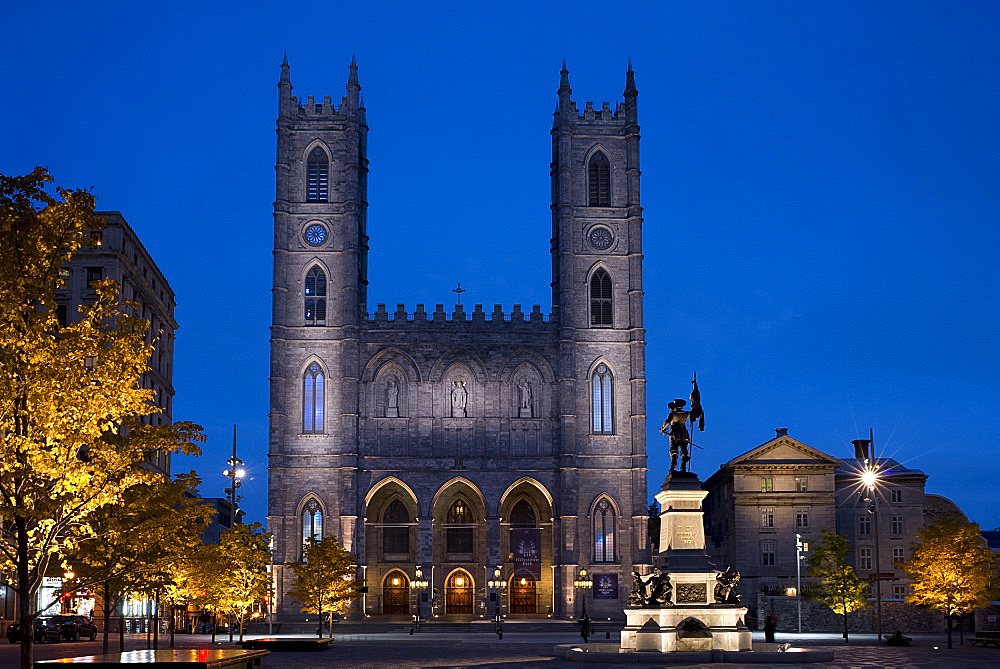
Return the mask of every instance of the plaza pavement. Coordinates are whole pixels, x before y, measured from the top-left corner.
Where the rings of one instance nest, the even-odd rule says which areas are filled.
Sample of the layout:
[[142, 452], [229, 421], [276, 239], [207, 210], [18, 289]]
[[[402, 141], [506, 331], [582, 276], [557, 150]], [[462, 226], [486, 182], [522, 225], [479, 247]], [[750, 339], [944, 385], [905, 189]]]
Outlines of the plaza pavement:
[[[495, 634], [483, 632], [420, 632], [411, 636], [406, 631], [375, 631], [343, 634], [334, 633], [335, 645], [327, 651], [292, 653], [273, 653], [265, 659], [264, 666], [285, 669], [332, 667], [347, 669], [380, 669], [389, 667], [438, 668], [454, 667], [499, 668], [522, 668], [529, 667], [586, 669], [597, 665], [571, 662], [553, 657], [554, 644], [579, 642], [575, 626], [561, 625], [551, 632], [517, 632], [515, 625], [507, 625], [503, 640], [498, 640]], [[946, 650], [944, 635], [914, 635], [913, 645], [905, 648], [891, 648], [877, 641], [873, 635], [852, 635], [850, 644], [845, 645], [838, 634], [792, 634], [778, 632], [777, 641], [801, 646], [832, 649], [835, 653], [834, 663], [801, 666], [846, 669], [875, 667], [932, 669], [1000, 667], [1000, 648], [987, 648], [959, 645], [957, 635], [954, 640], [955, 649]], [[36, 659], [51, 659], [100, 653], [101, 643], [95, 642], [68, 642], [36, 646]], [[17, 667], [19, 646], [0, 642], [0, 667]], [[206, 647], [211, 643], [208, 635], [176, 635], [176, 645], [183, 648]], [[698, 669], [752, 668], [759, 669], [768, 665], [754, 664], [703, 664]], [[127, 649], [146, 648], [145, 635], [128, 635]], [[762, 634], [754, 633], [754, 642], [763, 642]], [[161, 638], [161, 648], [167, 647], [168, 638]], [[228, 636], [217, 639], [227, 646]], [[117, 639], [113, 639], [112, 650], [117, 649]], [[617, 643], [617, 634], [612, 633], [612, 642]], [[596, 640], [604, 643], [603, 632]], [[787, 664], [775, 666], [786, 668], [796, 666]]]

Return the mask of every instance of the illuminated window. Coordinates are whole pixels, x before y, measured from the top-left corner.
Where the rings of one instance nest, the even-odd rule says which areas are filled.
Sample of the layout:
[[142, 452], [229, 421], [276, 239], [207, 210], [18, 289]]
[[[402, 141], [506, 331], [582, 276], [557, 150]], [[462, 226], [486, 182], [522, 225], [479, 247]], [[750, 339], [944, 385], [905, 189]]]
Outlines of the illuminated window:
[[589, 196], [588, 200], [589, 206], [610, 206], [610, 164], [606, 155], [599, 150], [591, 158], [588, 167]]
[[613, 376], [606, 365], [599, 364], [592, 377], [592, 430], [594, 434], [613, 434]]
[[773, 492], [773, 478], [769, 477], [762, 477], [760, 480], [760, 492]]
[[598, 269], [592, 276], [590, 286], [591, 325], [595, 327], [609, 327], [613, 326], [612, 301], [612, 282], [608, 273], [603, 269]]
[[794, 490], [797, 492], [804, 492], [808, 491], [808, 477], [803, 476], [799, 477], [795, 477], [794, 482]]
[[615, 547], [614, 543], [615, 529], [615, 516], [614, 511], [607, 499], [601, 499], [595, 508], [594, 521], [594, 536], [595, 544], [594, 563], [615, 563]]
[[304, 288], [305, 308], [305, 325], [321, 325], [325, 324], [327, 290], [325, 273], [318, 267], [313, 267], [307, 274]]
[[303, 433], [322, 433], [324, 429], [325, 381], [323, 372], [317, 363], [311, 363], [303, 376]]
[[761, 511], [761, 528], [774, 528], [774, 508], [762, 508]]
[[329, 169], [329, 162], [326, 154], [320, 147], [315, 147], [310, 154], [307, 161], [306, 202], [328, 202]]
[[319, 541], [322, 539], [323, 527], [323, 518], [321, 509], [316, 499], [313, 498], [308, 501], [303, 509], [302, 518], [302, 543], [304, 548], [311, 541]]
[[458, 499], [451, 506], [446, 517], [446, 552], [452, 554], [472, 554], [474, 538], [472, 525], [473, 517], [469, 508], [464, 500]]

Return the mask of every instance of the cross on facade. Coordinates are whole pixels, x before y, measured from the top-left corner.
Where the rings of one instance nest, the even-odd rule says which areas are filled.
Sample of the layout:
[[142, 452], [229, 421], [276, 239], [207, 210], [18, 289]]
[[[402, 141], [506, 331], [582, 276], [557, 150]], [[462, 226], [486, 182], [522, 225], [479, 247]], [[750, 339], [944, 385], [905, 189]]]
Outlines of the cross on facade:
[[468, 291], [462, 288], [460, 283], [458, 283], [457, 288], [452, 290], [451, 292], [455, 292], [457, 294], [458, 298], [458, 304], [461, 304], [461, 294]]

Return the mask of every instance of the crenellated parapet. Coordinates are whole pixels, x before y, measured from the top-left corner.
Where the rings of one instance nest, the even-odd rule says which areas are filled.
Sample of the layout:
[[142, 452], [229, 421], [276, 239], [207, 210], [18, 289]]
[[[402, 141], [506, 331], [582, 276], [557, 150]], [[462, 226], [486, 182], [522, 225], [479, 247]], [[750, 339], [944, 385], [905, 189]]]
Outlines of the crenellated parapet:
[[394, 312], [390, 313], [384, 304], [378, 304], [375, 312], [367, 315], [367, 324], [376, 327], [440, 327], [490, 330], [536, 328], [548, 329], [555, 326], [557, 319], [556, 313], [543, 314], [540, 305], [532, 305], [531, 312], [525, 313], [520, 304], [515, 304], [509, 313], [505, 312], [500, 304], [495, 304], [491, 313], [485, 312], [482, 304], [475, 304], [472, 312], [466, 312], [463, 305], [457, 304], [452, 312], [446, 312], [443, 304], [436, 304], [433, 312], [428, 312], [423, 304], [417, 304], [413, 312], [407, 311], [405, 304], [397, 304]]

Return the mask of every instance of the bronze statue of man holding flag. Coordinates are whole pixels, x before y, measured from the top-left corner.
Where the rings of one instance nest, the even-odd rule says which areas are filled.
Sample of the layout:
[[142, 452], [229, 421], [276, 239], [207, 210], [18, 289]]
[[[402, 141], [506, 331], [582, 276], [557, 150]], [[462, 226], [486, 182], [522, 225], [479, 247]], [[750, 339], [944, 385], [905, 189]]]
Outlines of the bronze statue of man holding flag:
[[689, 472], [691, 438], [686, 423], [690, 420], [692, 429], [697, 420], [699, 430], [704, 431], [704, 412], [701, 405], [700, 393], [695, 375], [691, 382], [693, 387], [690, 396], [691, 406], [689, 410], [684, 410], [686, 401], [682, 399], [676, 399], [667, 405], [670, 411], [659, 431], [670, 437], [670, 451], [671, 461], [670, 472], [674, 472], [677, 468], [678, 454], [681, 459], [681, 472]]

